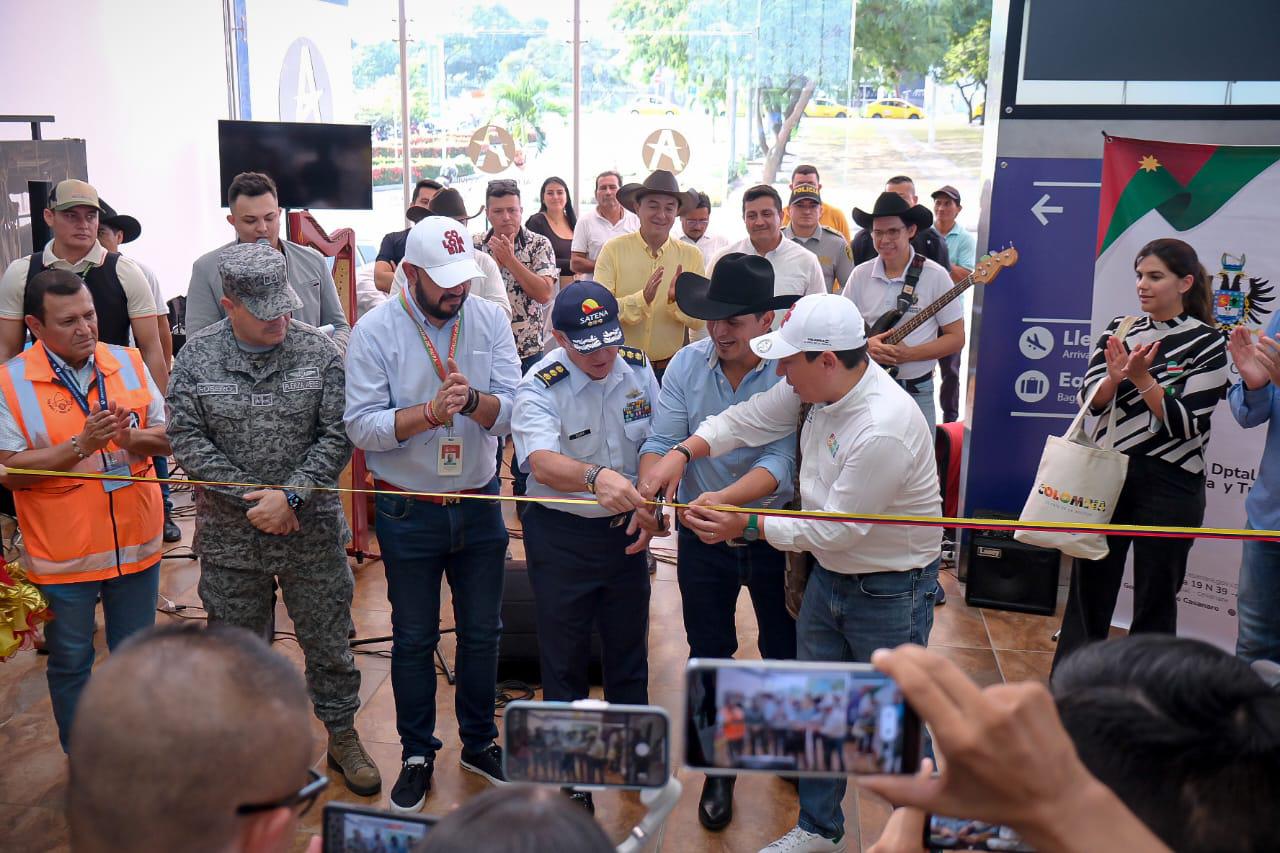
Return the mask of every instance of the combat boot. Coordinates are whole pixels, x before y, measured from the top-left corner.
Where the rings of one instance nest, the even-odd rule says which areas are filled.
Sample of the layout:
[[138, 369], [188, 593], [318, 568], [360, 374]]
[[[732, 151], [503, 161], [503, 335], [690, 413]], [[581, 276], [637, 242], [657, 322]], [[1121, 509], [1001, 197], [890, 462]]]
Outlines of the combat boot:
[[351, 728], [335, 733], [330, 733], [328, 743], [328, 764], [332, 769], [340, 771], [348, 788], [357, 795], [370, 796], [378, 793], [381, 788], [381, 777], [378, 769], [363, 746], [355, 729]]

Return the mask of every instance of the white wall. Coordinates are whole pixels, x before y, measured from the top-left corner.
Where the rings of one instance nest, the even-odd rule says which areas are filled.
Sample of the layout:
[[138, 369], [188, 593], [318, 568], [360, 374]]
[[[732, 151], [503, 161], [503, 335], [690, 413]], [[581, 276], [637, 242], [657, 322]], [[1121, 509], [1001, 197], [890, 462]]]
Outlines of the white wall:
[[[56, 4], [34, 0], [0, 0], [0, 32], [4, 32], [6, 83], [0, 90], [0, 114], [53, 114], [57, 122], [44, 128], [44, 138], [70, 137], [86, 139], [89, 180], [117, 211], [138, 217], [144, 229], [141, 238], [124, 249], [156, 270], [166, 299], [186, 292], [192, 260], [231, 237], [218, 190], [217, 120], [228, 118], [222, 8], [218, 0], [60, 0]], [[28, 125], [0, 125], [0, 140], [29, 138]], [[57, 59], [51, 52], [55, 44], [69, 55]]]

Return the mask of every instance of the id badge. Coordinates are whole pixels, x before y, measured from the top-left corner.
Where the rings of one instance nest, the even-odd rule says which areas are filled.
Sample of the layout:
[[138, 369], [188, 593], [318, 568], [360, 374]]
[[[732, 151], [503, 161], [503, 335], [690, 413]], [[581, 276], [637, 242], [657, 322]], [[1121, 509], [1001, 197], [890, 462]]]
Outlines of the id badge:
[[[123, 476], [128, 476], [132, 474], [128, 459], [127, 453], [123, 451], [105, 453], [102, 465], [102, 473], [110, 475]], [[104, 492], [109, 493], [134, 485], [132, 481], [118, 480], [101, 480]]]
[[461, 475], [463, 466], [463, 438], [448, 436], [440, 439], [438, 443], [438, 456], [437, 473], [441, 476], [456, 476]]

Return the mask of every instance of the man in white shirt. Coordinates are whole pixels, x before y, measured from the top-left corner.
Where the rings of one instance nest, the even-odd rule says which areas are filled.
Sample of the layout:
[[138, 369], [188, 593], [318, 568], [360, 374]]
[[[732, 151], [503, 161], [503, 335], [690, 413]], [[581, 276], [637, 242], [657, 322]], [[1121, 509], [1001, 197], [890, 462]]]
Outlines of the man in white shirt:
[[[856, 515], [936, 516], [942, 510], [931, 428], [909, 396], [868, 357], [863, 321], [853, 303], [839, 295], [820, 294], [802, 298], [786, 316], [779, 330], [751, 340], [752, 349], [760, 358], [775, 360], [785, 381], [704, 421], [694, 434], [665, 455], [641, 488], [673, 495], [688, 461], [774, 441], [794, 431], [805, 403], [813, 407], [805, 416], [800, 439], [801, 508]], [[800, 660], [867, 661], [875, 649], [928, 643], [941, 544], [940, 528], [771, 517], [694, 506], [684, 511], [682, 523], [707, 543], [735, 540], [766, 541], [778, 550], [810, 553], [814, 561], [797, 617], [797, 647]], [[802, 779], [799, 786], [800, 824], [765, 851], [837, 853], [846, 849], [841, 803], [845, 780]]]
[[641, 225], [636, 214], [623, 208], [617, 197], [621, 184], [621, 175], [615, 171], [604, 171], [597, 176], [595, 186], [596, 207], [580, 216], [575, 227], [571, 248], [570, 268], [573, 273], [588, 277], [594, 272], [596, 260], [604, 244], [610, 239], [637, 231]]
[[[925, 206], [907, 203], [897, 192], [883, 192], [870, 213], [855, 208], [852, 219], [870, 234], [878, 256], [856, 267], [841, 295], [853, 301], [864, 318], [872, 326], [888, 312], [905, 308], [904, 315], [894, 326], [909, 322], [953, 287], [949, 270], [917, 253], [911, 242], [918, 230], [931, 227], [933, 215]], [[895, 379], [916, 401], [931, 426], [936, 424], [933, 371], [938, 358], [960, 351], [965, 343], [962, 302], [955, 298], [895, 345], [883, 340], [892, 330], [872, 336], [868, 342], [869, 356], [881, 366], [897, 368]]]
[[[761, 184], [747, 190], [743, 196], [743, 218], [748, 237], [721, 250], [713, 260], [708, 275], [712, 273], [716, 260], [732, 251], [763, 256], [773, 264], [775, 276], [775, 296], [821, 294], [828, 292], [820, 262], [813, 253], [792, 241], [784, 238], [781, 228], [782, 214], [782, 199], [773, 187]], [[774, 320], [776, 330], [781, 321], [781, 313]]]
[[683, 235], [681, 239], [697, 247], [703, 256], [705, 268], [709, 271], [711, 260], [727, 245], [728, 240], [722, 236], [708, 233], [711, 205], [710, 199], [705, 192], [695, 191], [698, 198], [698, 207], [680, 217]]

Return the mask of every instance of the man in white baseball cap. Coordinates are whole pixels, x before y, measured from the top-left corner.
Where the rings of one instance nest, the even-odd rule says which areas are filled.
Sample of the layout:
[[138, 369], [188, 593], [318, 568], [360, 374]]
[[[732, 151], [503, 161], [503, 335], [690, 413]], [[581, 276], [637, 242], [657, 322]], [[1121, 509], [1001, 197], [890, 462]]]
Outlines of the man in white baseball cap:
[[[816, 294], [799, 299], [776, 331], [751, 340], [753, 352], [774, 361], [784, 381], [703, 421], [693, 435], [668, 454], [648, 479], [660, 481], [669, 495], [673, 494], [688, 461], [770, 443], [800, 429], [799, 489], [802, 509], [857, 515], [937, 516], [942, 512], [931, 427], [908, 393], [867, 357], [863, 320], [853, 302], [838, 295]], [[797, 647], [799, 660], [868, 662], [873, 651], [907, 643], [928, 644], [941, 545], [940, 528], [813, 520], [728, 512], [695, 506], [684, 511], [682, 523], [707, 543], [735, 540], [765, 541], [779, 550], [810, 555], [807, 583], [800, 578], [803, 563], [793, 560], [788, 568], [788, 606], [793, 606], [792, 592], [798, 592]], [[797, 827], [763, 850], [796, 853], [845, 851], [844, 818], [840, 805], [845, 789], [845, 780], [803, 779], [799, 783], [800, 816]]]
[[495, 783], [503, 782], [501, 750], [495, 743], [494, 704], [504, 567], [508, 536], [498, 502], [451, 497], [426, 497], [410, 493], [498, 494], [497, 437], [509, 432], [515, 389], [520, 379], [519, 361], [507, 316], [499, 306], [482, 299], [468, 300], [472, 280], [480, 274], [466, 227], [450, 217], [427, 216], [409, 230], [402, 266], [408, 286], [397, 296], [370, 310], [355, 326], [348, 349], [345, 424], [353, 444], [363, 450], [377, 490], [376, 523], [392, 609], [392, 683], [403, 764], [389, 801], [393, 812], [420, 811], [429, 792], [436, 753], [443, 745], [435, 733], [436, 705], [435, 649], [438, 643], [441, 579], [448, 570], [457, 630], [457, 707], [462, 767]]

